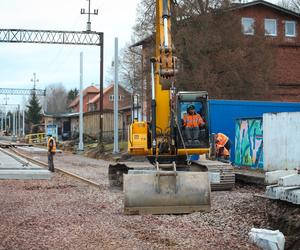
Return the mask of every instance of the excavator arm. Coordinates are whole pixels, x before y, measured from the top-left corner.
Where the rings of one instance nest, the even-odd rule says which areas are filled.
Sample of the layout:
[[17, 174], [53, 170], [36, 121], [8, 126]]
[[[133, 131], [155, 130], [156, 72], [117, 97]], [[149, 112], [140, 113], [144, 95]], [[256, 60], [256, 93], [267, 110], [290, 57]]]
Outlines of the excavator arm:
[[[189, 159], [189, 155], [196, 154], [204, 154], [209, 152], [209, 130], [207, 122], [206, 128], [200, 131], [200, 137], [201, 145], [186, 146], [180, 124], [180, 120], [187, 105], [191, 104], [201, 107], [203, 117], [208, 121], [207, 93], [203, 91], [189, 92], [177, 92], [175, 87], [176, 61], [171, 33], [171, 5], [175, 2], [171, 0], [156, 0], [156, 35], [155, 56], [151, 58], [152, 102], [151, 101], [152, 118], [150, 123], [146, 121], [135, 121], [129, 126], [128, 153], [133, 156], [145, 155], [153, 165], [152, 169], [142, 166], [129, 168], [124, 164], [109, 165], [109, 171], [110, 185], [115, 186], [123, 183], [124, 197], [124, 213], [129, 214], [174, 214], [189, 213], [197, 211], [210, 211], [210, 184], [207, 164], [194, 166]], [[214, 174], [219, 177], [219, 173]]]

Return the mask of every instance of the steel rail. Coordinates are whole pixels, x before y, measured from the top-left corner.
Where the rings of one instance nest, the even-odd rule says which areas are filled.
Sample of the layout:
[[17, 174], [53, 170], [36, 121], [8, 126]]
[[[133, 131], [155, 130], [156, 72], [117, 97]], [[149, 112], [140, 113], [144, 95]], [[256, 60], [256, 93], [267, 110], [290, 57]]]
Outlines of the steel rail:
[[[79, 180], [91, 186], [98, 188], [100, 188], [100, 185], [97, 183], [82, 177], [78, 175], [62, 169], [61, 168], [55, 167], [55, 171], [56, 171], [60, 173], [64, 174], [73, 178], [77, 180]], [[46, 168], [48, 168], [48, 166], [47, 164], [43, 162], [32, 158], [26, 155], [19, 152], [12, 147], [8, 148], [17, 155], [31, 162]]]

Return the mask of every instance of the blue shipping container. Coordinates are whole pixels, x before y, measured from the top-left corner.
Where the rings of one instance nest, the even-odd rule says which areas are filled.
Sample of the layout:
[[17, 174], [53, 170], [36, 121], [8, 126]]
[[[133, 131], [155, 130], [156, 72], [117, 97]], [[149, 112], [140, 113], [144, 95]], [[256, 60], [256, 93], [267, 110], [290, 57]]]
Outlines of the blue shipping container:
[[[269, 102], [255, 101], [226, 100], [209, 100], [209, 106], [210, 128], [211, 133], [216, 133], [221, 132], [229, 136], [231, 143], [231, 161], [234, 162], [235, 156], [235, 130], [236, 120], [242, 118], [254, 118], [261, 117], [265, 113], [291, 112], [300, 111], [300, 103]], [[280, 130], [281, 128], [277, 128]]]

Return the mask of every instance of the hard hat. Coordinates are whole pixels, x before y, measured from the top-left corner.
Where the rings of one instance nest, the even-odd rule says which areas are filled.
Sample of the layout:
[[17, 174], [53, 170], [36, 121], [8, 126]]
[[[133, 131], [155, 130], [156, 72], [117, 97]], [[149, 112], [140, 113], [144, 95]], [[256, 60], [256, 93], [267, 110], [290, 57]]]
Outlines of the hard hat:
[[187, 109], [189, 111], [190, 110], [194, 110], [195, 108], [195, 106], [194, 105], [190, 105]]

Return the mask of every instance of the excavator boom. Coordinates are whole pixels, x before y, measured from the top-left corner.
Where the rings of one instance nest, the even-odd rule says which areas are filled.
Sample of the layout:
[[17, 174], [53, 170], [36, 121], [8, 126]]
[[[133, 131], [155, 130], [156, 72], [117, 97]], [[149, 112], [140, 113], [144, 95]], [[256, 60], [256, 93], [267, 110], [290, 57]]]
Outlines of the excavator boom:
[[179, 214], [210, 210], [210, 200], [211, 184], [210, 179], [221, 180], [217, 173], [208, 173], [207, 166], [190, 162], [190, 154], [205, 154], [209, 152], [209, 123], [205, 128], [199, 129], [199, 144], [187, 145], [181, 122], [187, 106], [191, 104], [197, 107], [203, 118], [208, 122], [208, 96], [205, 91], [187, 92], [176, 92], [175, 80], [176, 68], [176, 61], [171, 33], [171, 8], [172, 0], [156, 0], [156, 35], [155, 55], [151, 60], [152, 98], [151, 106], [152, 114], [151, 122], [141, 121], [134, 121], [129, 127], [128, 152], [131, 156], [145, 155], [154, 166], [150, 169], [141, 167], [132, 169], [123, 164], [110, 165], [109, 170], [110, 181], [111, 185], [123, 184], [124, 196], [124, 213], [129, 214]]

